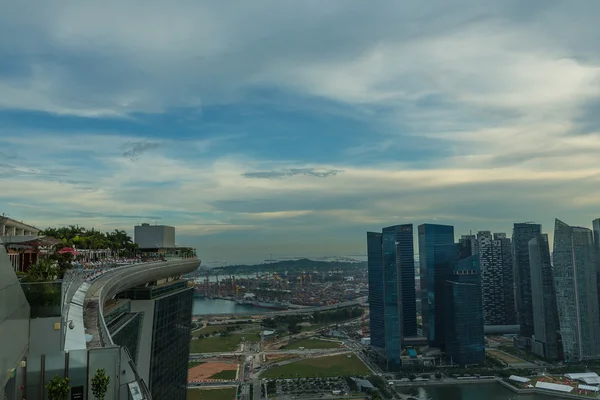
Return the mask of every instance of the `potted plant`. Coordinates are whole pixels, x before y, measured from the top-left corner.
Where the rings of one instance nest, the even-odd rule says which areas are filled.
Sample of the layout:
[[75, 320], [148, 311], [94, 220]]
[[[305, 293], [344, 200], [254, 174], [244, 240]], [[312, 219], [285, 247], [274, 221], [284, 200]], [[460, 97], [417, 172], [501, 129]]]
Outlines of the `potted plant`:
[[69, 392], [70, 391], [69, 378], [64, 378], [57, 374], [46, 386], [47, 391], [49, 400], [66, 400]]
[[95, 374], [91, 381], [91, 386], [92, 392], [94, 396], [97, 400], [104, 400], [107, 392], [110, 381], [110, 377], [106, 375], [106, 369], [98, 369]]

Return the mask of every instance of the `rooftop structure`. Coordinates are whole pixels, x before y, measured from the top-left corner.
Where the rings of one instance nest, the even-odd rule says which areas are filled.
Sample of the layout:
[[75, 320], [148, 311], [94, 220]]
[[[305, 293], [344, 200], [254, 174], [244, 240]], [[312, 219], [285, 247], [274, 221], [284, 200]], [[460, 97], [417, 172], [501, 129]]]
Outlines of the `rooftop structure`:
[[[166, 387], [172, 399], [186, 399], [187, 349], [171, 357], [156, 359], [152, 350], [156, 344], [142, 339], [137, 346], [126, 339], [134, 336], [155, 338], [154, 331], [158, 330], [172, 338], [177, 333], [184, 338], [185, 346], [189, 346], [189, 333], [191, 321], [192, 290], [180, 276], [195, 270], [201, 263], [196, 257], [174, 258], [164, 261], [131, 264], [94, 270], [69, 270], [62, 281], [21, 283], [20, 285], [2, 244], [0, 248], [0, 295], [11, 302], [0, 302], [0, 399], [46, 398], [46, 384], [57, 375], [70, 378], [71, 398], [91, 398], [91, 388], [87, 385], [98, 369], [104, 368], [110, 380], [106, 399], [153, 399], [153, 386], [162, 388], [157, 398], [164, 398]], [[148, 300], [154, 307], [152, 313], [145, 316], [144, 321], [160, 320], [168, 325], [149, 324], [149, 329], [142, 330], [140, 312], [124, 309], [135, 302], [114, 302], [116, 296], [131, 289], [153, 292], [156, 296]], [[164, 314], [161, 300], [166, 296], [178, 296], [177, 314], [182, 320], [174, 323]], [[184, 379], [180, 383], [153, 380], [153, 376], [166, 376], [170, 379], [182, 370]], [[151, 354], [150, 358], [137, 357], [138, 354]], [[188, 312], [182, 311], [189, 301]], [[156, 286], [148, 287], [149, 282]]]

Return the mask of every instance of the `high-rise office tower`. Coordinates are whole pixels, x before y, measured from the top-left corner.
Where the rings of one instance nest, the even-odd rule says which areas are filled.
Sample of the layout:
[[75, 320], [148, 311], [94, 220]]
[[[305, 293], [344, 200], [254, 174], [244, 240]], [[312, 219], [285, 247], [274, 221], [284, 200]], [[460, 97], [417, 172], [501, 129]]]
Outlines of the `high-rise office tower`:
[[594, 263], [593, 235], [590, 229], [570, 226], [557, 219], [555, 223], [553, 258], [557, 305], [564, 356], [565, 361], [577, 361], [600, 358], [600, 324], [596, 267]]
[[367, 241], [369, 297], [369, 304], [370, 314], [369, 314], [371, 346], [383, 353], [385, 349], [385, 331], [384, 308], [383, 264], [382, 241], [382, 234], [375, 232], [367, 232]]
[[592, 224], [593, 224], [594, 245], [597, 252], [600, 252], [600, 218], [593, 220]]
[[454, 239], [454, 226], [427, 224], [423, 224], [418, 227], [421, 297], [421, 303], [423, 334], [427, 339], [430, 345], [443, 349], [445, 348], [444, 319], [445, 308], [447, 304], [443, 294], [445, 289], [445, 281], [452, 273], [457, 257], [457, 249]]
[[[597, 278], [597, 284], [599, 289], [600, 287], [600, 218], [593, 220], [592, 225], [594, 245], [594, 255], [596, 268]], [[600, 305], [600, 289], [598, 291], [599, 301]]]
[[520, 325], [520, 335], [527, 337], [532, 337], [534, 329], [530, 270], [529, 241], [541, 234], [541, 225], [532, 223], [515, 223], [513, 227], [512, 241], [515, 277], [517, 307], [518, 315], [518, 321]]
[[559, 323], [557, 307], [554, 274], [550, 259], [550, 252], [548, 238], [547, 234], [540, 234], [529, 241], [528, 245], [530, 269], [530, 275], [533, 321], [534, 326], [532, 348], [533, 352], [542, 357], [552, 360], [557, 360], [561, 358], [561, 348], [559, 342]]
[[[401, 354], [403, 337], [417, 336], [415, 279], [413, 233], [412, 223], [384, 228], [378, 241], [379, 234], [369, 232], [367, 235], [370, 294], [373, 293], [374, 299], [382, 299], [382, 307], [375, 304], [371, 311], [371, 318], [375, 317], [375, 323], [370, 326], [380, 333], [382, 319], [384, 336], [382, 352], [385, 358], [388, 370], [398, 370], [401, 366]], [[380, 336], [373, 345], [376, 349], [381, 345]], [[378, 283], [380, 276], [382, 284]]]
[[[140, 348], [152, 349], [147, 352], [137, 350], [137, 355], [131, 355], [137, 359], [139, 372], [146, 380], [153, 398], [162, 399], [185, 400], [187, 395], [188, 364], [189, 352], [189, 340], [191, 333], [191, 319], [193, 303], [193, 288], [189, 287], [186, 280], [177, 280], [160, 282], [152, 286], [143, 286], [132, 288], [122, 293], [118, 297], [131, 300], [128, 310], [133, 318], [138, 314], [142, 314], [138, 341]], [[122, 345], [129, 345], [126, 341]], [[126, 336], [123, 340], [128, 341]]]
[[468, 234], [470, 235], [461, 235], [458, 244], [458, 255], [459, 259], [463, 259], [468, 257], [479, 253], [477, 239], [476, 235]]
[[514, 295], [513, 262], [512, 257], [511, 242], [504, 233], [492, 233], [488, 231], [482, 231], [477, 233], [477, 243], [479, 254], [481, 271], [483, 307], [485, 325], [514, 325], [516, 321], [516, 311]]
[[451, 357], [452, 362], [462, 366], [481, 363], [485, 361], [484, 327], [481, 285], [480, 260], [477, 254], [457, 261], [445, 282], [445, 296], [446, 306], [442, 317], [446, 320], [445, 329], [446, 354]]

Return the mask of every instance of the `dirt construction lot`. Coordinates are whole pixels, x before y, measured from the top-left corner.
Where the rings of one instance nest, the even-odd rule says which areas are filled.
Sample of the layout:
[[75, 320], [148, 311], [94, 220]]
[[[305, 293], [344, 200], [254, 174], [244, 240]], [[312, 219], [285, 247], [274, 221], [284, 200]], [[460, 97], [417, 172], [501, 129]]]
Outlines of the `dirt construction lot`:
[[196, 366], [188, 370], [188, 382], [196, 381], [200, 381], [210, 379], [210, 377], [223, 371], [229, 371], [227, 370], [236, 371], [239, 364], [234, 363], [218, 362], [208, 362]]

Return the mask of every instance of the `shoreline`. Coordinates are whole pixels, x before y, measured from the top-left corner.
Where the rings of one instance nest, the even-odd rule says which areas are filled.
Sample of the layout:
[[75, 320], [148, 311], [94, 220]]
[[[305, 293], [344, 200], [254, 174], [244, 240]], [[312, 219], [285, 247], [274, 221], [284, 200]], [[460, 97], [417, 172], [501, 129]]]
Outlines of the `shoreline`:
[[557, 398], [578, 399], [594, 399], [599, 398], [589, 396], [566, 393], [537, 388], [532, 388], [524, 389], [518, 388], [507, 382], [503, 378], [495, 377], [496, 378], [484, 379], [471, 379], [465, 380], [439, 381], [415, 382], [409, 382], [395, 383], [394, 387], [404, 388], [413, 387], [438, 386], [448, 386], [466, 384], [499, 384], [512, 391], [515, 393], [524, 395], [529, 394], [549, 395]]

